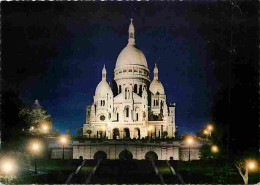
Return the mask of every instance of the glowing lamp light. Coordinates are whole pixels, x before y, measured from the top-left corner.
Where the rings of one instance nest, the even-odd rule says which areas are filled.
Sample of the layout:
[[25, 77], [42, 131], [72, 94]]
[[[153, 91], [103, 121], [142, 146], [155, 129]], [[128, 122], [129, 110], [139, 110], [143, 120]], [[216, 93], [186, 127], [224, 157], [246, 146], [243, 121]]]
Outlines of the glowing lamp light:
[[34, 130], [34, 126], [31, 126], [30, 129], [30, 131], [33, 131]]
[[150, 131], [152, 131], [153, 130], [153, 126], [149, 126], [148, 129]]
[[257, 161], [255, 160], [248, 160], [246, 164], [248, 169], [252, 171], [256, 170], [257, 168]]
[[103, 125], [101, 128], [102, 131], [105, 131], [105, 127]]
[[38, 143], [33, 143], [32, 148], [34, 151], [39, 151], [39, 147], [40, 148]]
[[191, 137], [190, 137], [186, 139], [187, 142], [190, 146], [194, 141], [192, 137]]
[[66, 144], [67, 142], [67, 138], [64, 136], [63, 135], [60, 139], [60, 141], [62, 144]]
[[48, 127], [45, 123], [43, 126], [42, 124], [42, 128], [44, 132], [47, 132], [49, 128]]
[[7, 172], [5, 173], [10, 173], [13, 169], [13, 167], [11, 163], [9, 162], [5, 162], [7, 163], [4, 163], [3, 167], [3, 171]]
[[213, 129], [213, 125], [209, 124], [207, 127], [208, 132], [209, 131], [212, 131]]
[[205, 129], [203, 132], [206, 136], [207, 135], [209, 134], [208, 130]]
[[40, 152], [41, 148], [41, 143], [40, 142], [36, 140], [37, 141], [32, 141], [29, 146], [29, 149], [32, 153], [37, 154]]
[[219, 152], [219, 150], [218, 146], [214, 145], [211, 147], [211, 151], [214, 153], [215, 153]]
[[5, 174], [9, 174], [14, 173], [16, 169], [16, 165], [14, 160], [10, 159], [2, 159], [1, 162], [2, 163], [1, 168], [1, 172], [2, 170]]

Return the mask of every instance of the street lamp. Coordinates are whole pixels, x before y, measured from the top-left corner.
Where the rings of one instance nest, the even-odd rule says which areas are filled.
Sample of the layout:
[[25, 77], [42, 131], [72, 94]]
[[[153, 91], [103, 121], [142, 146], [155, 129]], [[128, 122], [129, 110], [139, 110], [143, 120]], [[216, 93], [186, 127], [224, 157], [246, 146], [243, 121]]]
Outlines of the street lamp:
[[[217, 154], [219, 151], [219, 149], [217, 145], [212, 145], [211, 147], [211, 151], [213, 154]], [[214, 156], [214, 160], [213, 173], [213, 183], [214, 185], [215, 177], [215, 172], [216, 160], [216, 156]]]
[[61, 137], [60, 135], [60, 140], [59, 140], [63, 147], [63, 155], [62, 159], [64, 160], [64, 145], [68, 143], [68, 139], [67, 136], [63, 135]]
[[191, 172], [190, 167], [190, 160], [191, 162], [190, 157], [190, 148], [193, 143], [194, 143], [194, 141], [193, 137], [189, 136], [186, 138], [187, 145], [188, 143], [188, 147], [189, 151], [188, 149], [189, 153], [189, 159], [188, 157], [189, 165], [189, 182], [190, 180], [190, 170]]
[[192, 137], [188, 137], [187, 140], [186, 140], [189, 147], [189, 162], [190, 160], [190, 146], [192, 145], [194, 141]]
[[41, 145], [39, 141], [35, 141], [31, 142], [31, 144], [30, 149], [33, 154], [34, 154], [34, 158], [35, 160], [34, 161], [35, 165], [35, 169], [34, 173], [37, 174], [37, 168], [36, 159], [36, 155], [39, 154], [39, 153], [41, 149]]
[[249, 181], [249, 174], [248, 174], [251, 170], [251, 172], [256, 171], [257, 171], [258, 167], [258, 162], [256, 160], [252, 159], [250, 159], [246, 160], [245, 168], [246, 168], [245, 172], [246, 170], [247, 180], [247, 184]]

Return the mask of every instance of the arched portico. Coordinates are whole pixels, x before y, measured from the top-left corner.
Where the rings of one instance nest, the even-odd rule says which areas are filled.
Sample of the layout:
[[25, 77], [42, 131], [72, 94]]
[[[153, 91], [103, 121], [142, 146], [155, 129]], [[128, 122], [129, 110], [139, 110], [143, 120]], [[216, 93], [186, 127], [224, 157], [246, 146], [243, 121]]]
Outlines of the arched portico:
[[118, 128], [114, 128], [113, 131], [112, 139], [113, 138], [114, 139], [118, 139], [120, 136], [119, 129]]
[[121, 152], [120, 151], [119, 158], [119, 159], [124, 160], [129, 160], [133, 159], [133, 155], [131, 151], [130, 153], [130, 151], [126, 149], [124, 150]]
[[148, 160], [158, 160], [158, 156], [154, 151], [150, 151], [145, 154], [145, 159]]
[[134, 131], [134, 138], [140, 139], [141, 137], [140, 129], [139, 128], [135, 128]]
[[124, 138], [130, 138], [130, 132], [129, 128], [124, 128]]
[[97, 151], [94, 155], [94, 159], [96, 160], [100, 159], [104, 160], [107, 159], [107, 154], [103, 151]]

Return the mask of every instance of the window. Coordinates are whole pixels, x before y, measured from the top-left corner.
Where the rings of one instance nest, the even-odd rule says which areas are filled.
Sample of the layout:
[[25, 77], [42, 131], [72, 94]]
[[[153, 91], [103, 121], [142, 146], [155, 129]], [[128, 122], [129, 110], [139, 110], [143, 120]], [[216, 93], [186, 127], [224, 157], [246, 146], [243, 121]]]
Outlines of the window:
[[126, 73], [126, 70], [123, 70], [123, 73]]
[[142, 95], [142, 85], [140, 85], [139, 88], [139, 95]]
[[129, 115], [129, 107], [126, 107], [126, 116], [128, 119]]
[[119, 121], [119, 113], [117, 113], [117, 121]]
[[101, 107], [103, 104], [102, 99], [100, 102]]
[[104, 121], [105, 120], [105, 116], [103, 115], [101, 115], [100, 118], [101, 121]]
[[130, 33], [130, 38], [133, 38], [133, 33]]
[[119, 95], [121, 92], [121, 85], [119, 85]]
[[154, 101], [154, 107], [156, 104], [155, 99]]
[[137, 93], [137, 84], [134, 84], [134, 93]]
[[136, 113], [136, 119], [138, 122], [138, 113]]
[[105, 106], [105, 100], [103, 100], [103, 106]]
[[129, 69], [129, 72], [132, 72], [132, 69]]

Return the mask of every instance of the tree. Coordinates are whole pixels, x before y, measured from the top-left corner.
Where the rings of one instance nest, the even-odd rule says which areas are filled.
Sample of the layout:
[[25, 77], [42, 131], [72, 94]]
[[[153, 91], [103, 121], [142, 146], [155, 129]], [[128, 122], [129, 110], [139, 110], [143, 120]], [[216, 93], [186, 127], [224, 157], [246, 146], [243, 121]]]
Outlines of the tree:
[[58, 129], [54, 130], [52, 132], [53, 137], [54, 136], [59, 136], [60, 134], [60, 130]]
[[165, 138], [168, 136], [168, 132], [167, 131], [163, 131], [162, 133], [162, 137]]
[[248, 168], [246, 164], [245, 160], [241, 160], [243, 159], [235, 161], [235, 165], [239, 172], [239, 173], [243, 179], [245, 184], [246, 185], [248, 185]]
[[200, 153], [200, 159], [202, 160], [206, 160], [210, 159], [212, 155], [211, 150], [210, 146], [211, 148], [211, 146], [207, 144], [205, 144], [199, 149]]
[[25, 122], [29, 123], [29, 126], [33, 126], [34, 127], [38, 130], [40, 129], [42, 123], [47, 124], [47, 125], [49, 129], [52, 128], [52, 119], [50, 114], [48, 114], [47, 110], [41, 106], [39, 104], [37, 100], [35, 101], [36, 103], [32, 106], [26, 106], [20, 110], [19, 115]]
[[78, 137], [82, 136], [82, 128], [77, 128], [77, 133], [76, 131], [77, 136], [80, 136]]
[[89, 134], [89, 139], [90, 137], [90, 136], [92, 133], [92, 131], [91, 130], [87, 130], [86, 133]]
[[67, 129], [66, 132], [66, 134], [70, 136], [71, 134], [71, 129]]

